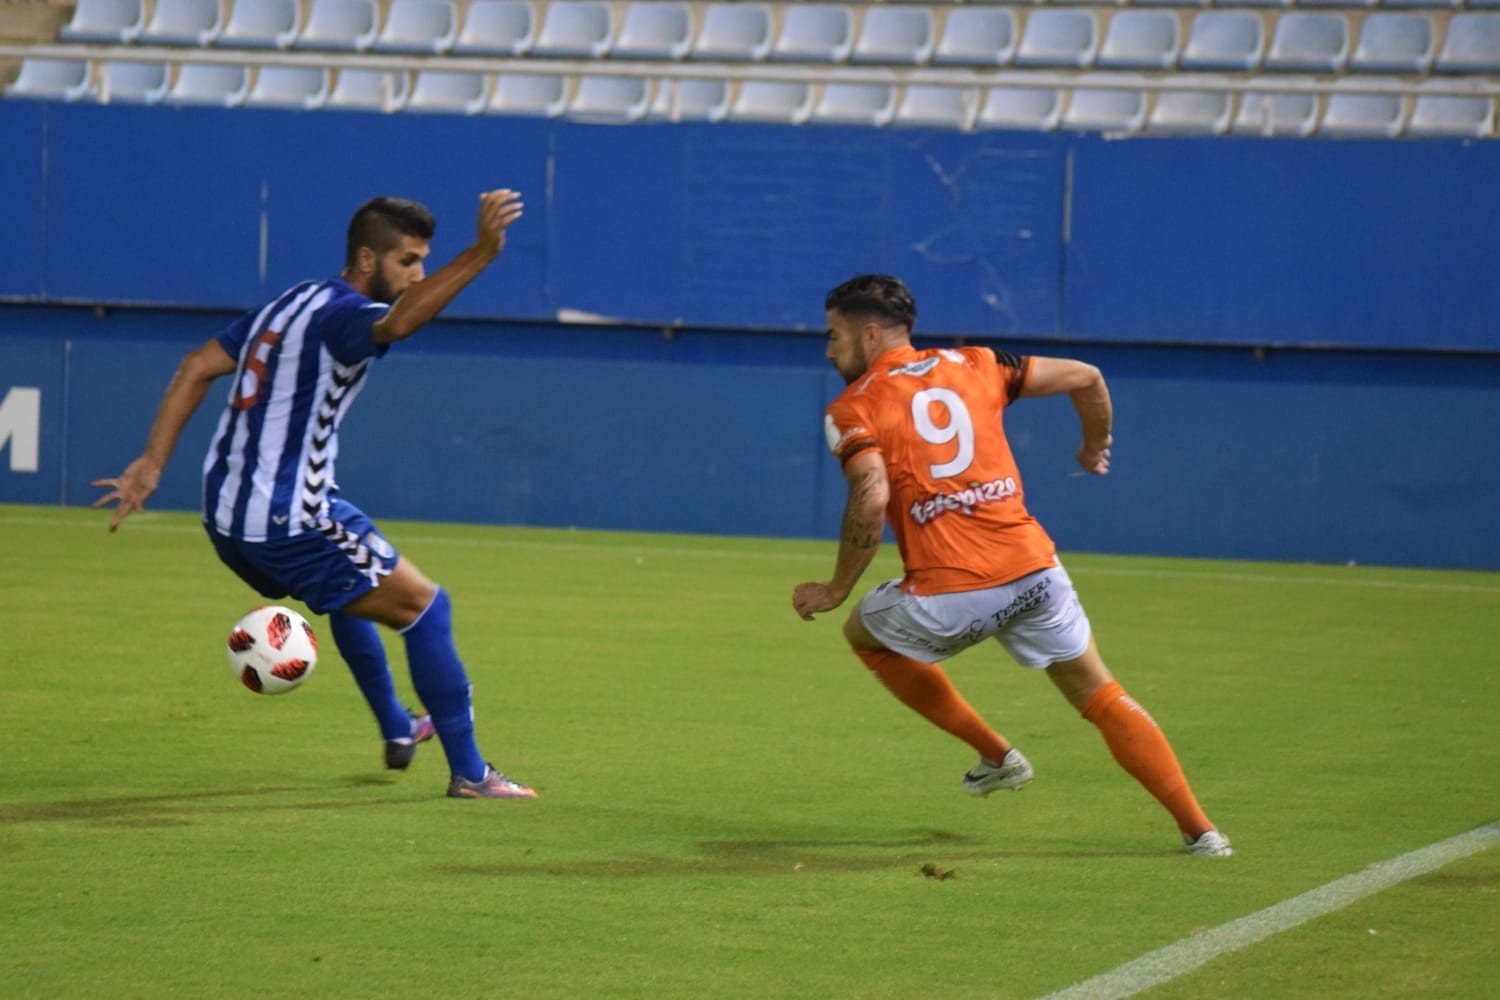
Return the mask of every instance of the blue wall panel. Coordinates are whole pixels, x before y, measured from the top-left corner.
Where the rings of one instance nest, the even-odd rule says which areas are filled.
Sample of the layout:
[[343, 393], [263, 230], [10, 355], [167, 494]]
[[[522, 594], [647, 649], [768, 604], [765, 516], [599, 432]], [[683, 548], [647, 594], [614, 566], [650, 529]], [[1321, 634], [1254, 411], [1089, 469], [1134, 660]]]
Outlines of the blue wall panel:
[[1500, 287], [1493, 268], [1500, 255], [1500, 144], [1228, 140], [1108, 142], [1096, 136], [1077, 139], [1066, 290], [1066, 328], [1070, 336], [1126, 340], [1500, 350]]
[[0, 267], [0, 297], [40, 298], [45, 292], [43, 265], [47, 204], [45, 180], [48, 149], [44, 128], [45, 105], [26, 102], [0, 103], [0, 191], [5, 191], [8, 204], [6, 242], [12, 249], [4, 267]]
[[34, 246], [14, 272], [0, 274], [0, 297], [246, 308], [291, 283], [338, 269], [348, 215], [368, 195], [392, 192], [426, 201], [441, 220], [434, 260], [440, 264], [468, 243], [477, 193], [490, 186], [511, 186], [527, 195], [527, 215], [511, 234], [505, 261], [456, 301], [450, 316], [531, 320], [586, 317], [665, 327], [817, 331], [825, 290], [857, 271], [888, 271], [905, 277], [918, 296], [922, 330], [949, 335], [1163, 343], [1254, 344], [1500, 351], [1500, 287], [1490, 271], [1499, 254], [1500, 143], [1169, 139], [1108, 141], [1092, 136], [693, 124], [613, 127], [552, 120], [430, 115], [376, 115], [0, 102], [0, 131], [11, 141], [2, 177], [28, 198], [20, 235]]

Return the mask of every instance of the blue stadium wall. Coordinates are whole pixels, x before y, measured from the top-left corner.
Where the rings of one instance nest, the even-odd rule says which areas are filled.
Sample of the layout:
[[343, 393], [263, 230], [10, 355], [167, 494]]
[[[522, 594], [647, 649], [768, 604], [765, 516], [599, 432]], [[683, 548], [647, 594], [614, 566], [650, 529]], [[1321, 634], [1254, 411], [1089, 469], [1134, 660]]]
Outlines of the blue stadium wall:
[[[914, 288], [930, 342], [985, 341], [1023, 352], [1080, 356], [1105, 368], [1117, 406], [1116, 472], [1104, 480], [1069, 476], [1077, 425], [1065, 400], [1026, 401], [1007, 416], [1032, 505], [1066, 550], [1500, 569], [1500, 280], [1500, 144], [1171, 139], [691, 124], [618, 127], [538, 120], [81, 106], [0, 102], [0, 181], [9, 194], [8, 263], [0, 271], [0, 502], [85, 504], [89, 482], [132, 458], [175, 361], [234, 315], [297, 280], [337, 270], [350, 209], [374, 192], [418, 197], [439, 215], [438, 262], [468, 242], [477, 192], [498, 185], [525, 191], [527, 208], [502, 261], [455, 302], [448, 317], [381, 361], [348, 423], [338, 473], [346, 493], [380, 517], [817, 538], [835, 534], [844, 490], [821, 439], [820, 408], [841, 387], [822, 359], [822, 294], [861, 271], [900, 273]], [[154, 505], [195, 509], [198, 461], [213, 419], [203, 412], [188, 431]]]

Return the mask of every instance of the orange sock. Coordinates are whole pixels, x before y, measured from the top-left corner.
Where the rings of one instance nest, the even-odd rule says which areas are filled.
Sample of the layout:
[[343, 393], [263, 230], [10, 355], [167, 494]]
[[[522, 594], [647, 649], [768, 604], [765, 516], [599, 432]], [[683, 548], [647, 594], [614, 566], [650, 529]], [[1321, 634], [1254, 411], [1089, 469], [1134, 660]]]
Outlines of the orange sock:
[[941, 668], [935, 664], [923, 663], [889, 650], [854, 649], [856, 654], [879, 680], [901, 701], [935, 725], [973, 747], [982, 757], [998, 764], [1011, 748], [1010, 744], [989, 727], [953, 686]]
[[1083, 717], [1100, 729], [1110, 751], [1119, 764], [1168, 809], [1183, 833], [1195, 839], [1213, 826], [1198, 804], [1175, 755], [1165, 736], [1150, 715], [1116, 683], [1112, 681], [1095, 693], [1082, 712]]

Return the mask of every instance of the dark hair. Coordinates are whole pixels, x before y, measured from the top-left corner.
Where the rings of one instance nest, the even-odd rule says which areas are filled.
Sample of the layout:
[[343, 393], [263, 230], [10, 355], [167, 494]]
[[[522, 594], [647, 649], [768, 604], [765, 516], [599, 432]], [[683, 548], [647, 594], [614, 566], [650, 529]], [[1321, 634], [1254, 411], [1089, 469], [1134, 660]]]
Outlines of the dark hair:
[[825, 300], [825, 310], [836, 310], [847, 317], [879, 320], [885, 325], [903, 325], [909, 333], [914, 327], [917, 315], [916, 305], [908, 289], [899, 279], [885, 275], [861, 275], [850, 279], [829, 292]]
[[356, 264], [358, 249], [368, 247], [378, 255], [385, 253], [397, 245], [401, 236], [408, 236], [430, 241], [435, 233], [436, 223], [430, 211], [419, 203], [409, 200], [378, 196], [366, 202], [355, 212], [349, 224], [346, 251], [346, 266]]

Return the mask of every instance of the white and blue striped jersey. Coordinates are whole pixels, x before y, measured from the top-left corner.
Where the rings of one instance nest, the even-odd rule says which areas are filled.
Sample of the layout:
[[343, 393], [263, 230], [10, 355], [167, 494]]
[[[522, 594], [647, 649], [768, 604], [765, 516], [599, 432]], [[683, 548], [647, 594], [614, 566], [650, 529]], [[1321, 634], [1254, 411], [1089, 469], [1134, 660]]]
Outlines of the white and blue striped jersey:
[[387, 346], [375, 343], [371, 329], [390, 307], [367, 298], [340, 278], [298, 284], [261, 309], [247, 313], [224, 330], [216, 339], [238, 363], [227, 403], [204, 462], [204, 521], [222, 535], [256, 543], [319, 530], [334, 489], [334, 466], [338, 451], [338, 426], [362, 387], [371, 360], [384, 354]]

